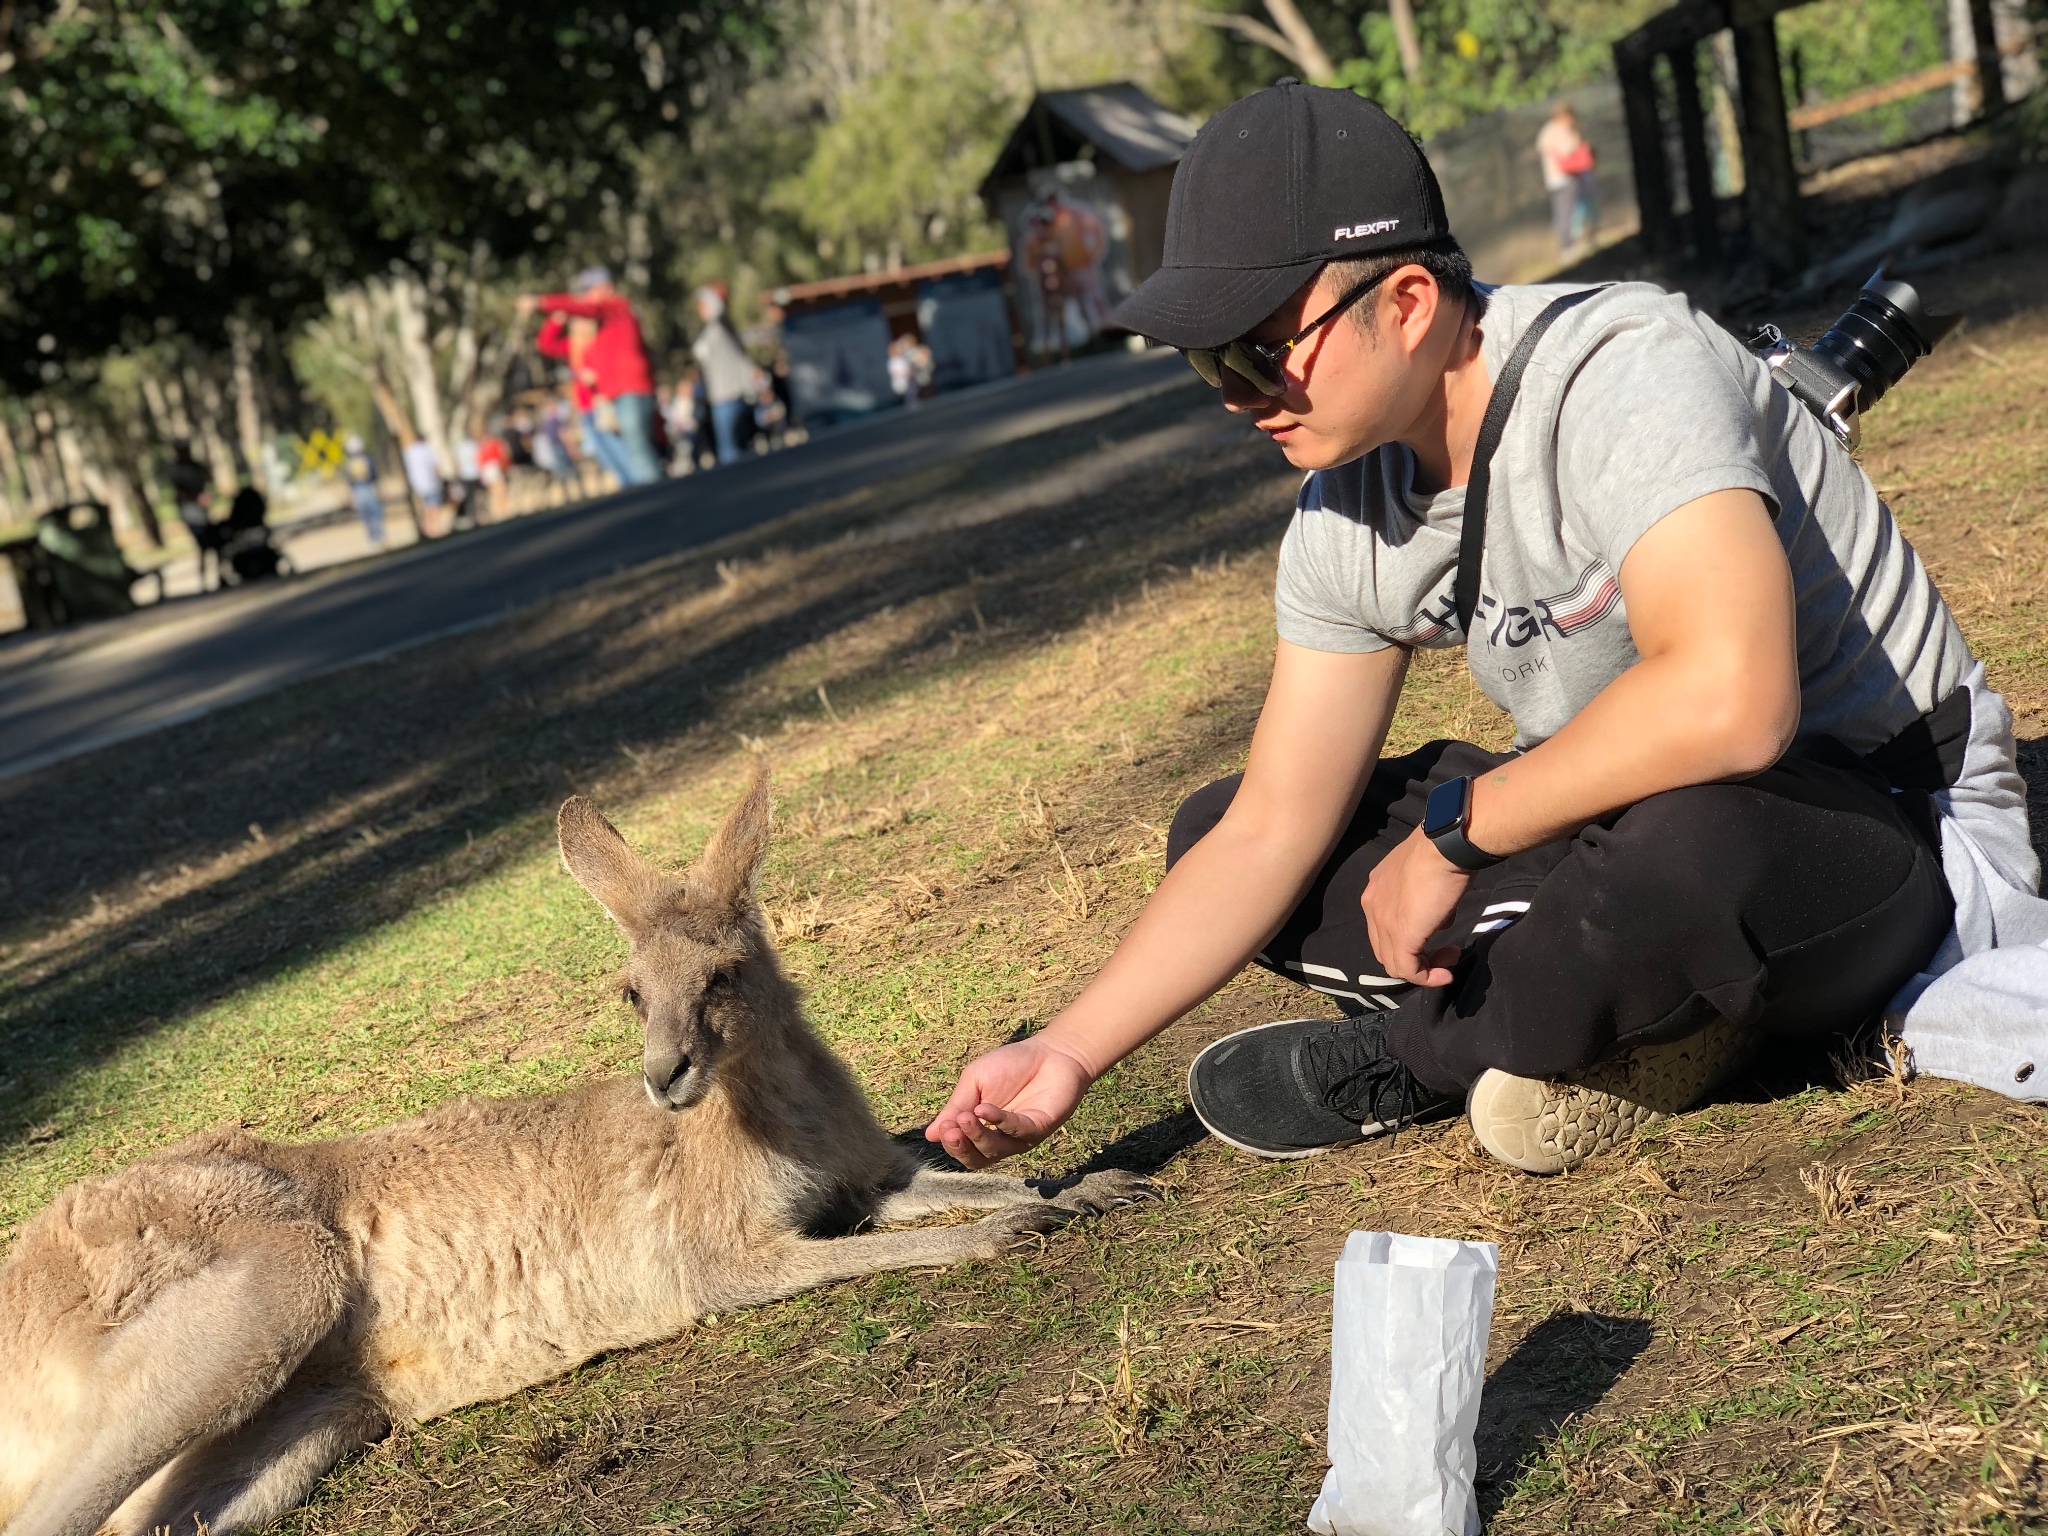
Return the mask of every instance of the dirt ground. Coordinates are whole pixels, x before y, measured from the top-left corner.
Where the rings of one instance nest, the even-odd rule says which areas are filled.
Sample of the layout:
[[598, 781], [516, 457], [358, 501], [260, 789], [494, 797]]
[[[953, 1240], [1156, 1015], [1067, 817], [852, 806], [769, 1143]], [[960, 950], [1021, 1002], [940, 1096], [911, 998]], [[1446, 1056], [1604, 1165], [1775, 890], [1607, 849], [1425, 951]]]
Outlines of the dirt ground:
[[[775, 931], [821, 1030], [854, 1064], [888, 1123], [921, 1124], [968, 1055], [1050, 1015], [1113, 944], [1158, 876], [1164, 824], [1189, 790], [1240, 765], [1271, 657], [1270, 578], [1296, 478], [1191, 384], [1120, 414], [857, 494], [715, 549], [619, 577], [510, 621], [0, 786], [0, 1244], [64, 1183], [226, 1118], [287, 1138], [346, 1133], [464, 1091], [532, 1093], [631, 1065], [638, 1042], [606, 982], [621, 948], [551, 858], [552, 812], [565, 793], [588, 792], [652, 852], [685, 857], [736, 791], [747, 751], [764, 746], [777, 766], [780, 833], [765, 887]], [[286, 1531], [1046, 1532], [1300, 1529], [1321, 1476], [1332, 1259], [1353, 1227], [1495, 1240], [1502, 1270], [1480, 1439], [1482, 1504], [1495, 1531], [2011, 1531], [2043, 1522], [2048, 1120], [1989, 1094], [1895, 1076], [1867, 1053], [1777, 1063], [1619, 1157], [1549, 1181], [1492, 1164], [1457, 1120], [1302, 1164], [1255, 1164], [1203, 1139], [1183, 1106], [1184, 1066], [1205, 1041], [1242, 1024], [1316, 1010], [1309, 996], [1257, 975], [1240, 980], [1110, 1077], [1032, 1166], [1148, 1168], [1170, 1196], [996, 1264], [884, 1277], [705, 1322], [676, 1342], [596, 1360], [561, 1380], [393, 1435], [326, 1480]], [[2043, 269], [2015, 258], [1974, 272], [1986, 310], [1874, 416], [1863, 457], [2016, 709], [2030, 784], [2048, 794], [2048, 653], [2041, 624], [2048, 315], [2021, 302]], [[1506, 727], [1448, 656], [1421, 666], [1393, 745], [1453, 734], [1500, 743]]]

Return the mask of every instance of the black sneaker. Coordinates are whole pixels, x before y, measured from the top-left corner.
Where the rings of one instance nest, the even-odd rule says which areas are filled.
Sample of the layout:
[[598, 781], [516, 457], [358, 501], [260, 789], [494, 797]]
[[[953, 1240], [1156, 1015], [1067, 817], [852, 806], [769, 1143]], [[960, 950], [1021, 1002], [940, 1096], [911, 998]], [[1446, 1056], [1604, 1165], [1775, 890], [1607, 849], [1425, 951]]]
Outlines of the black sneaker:
[[1191, 1106], [1210, 1133], [1240, 1150], [1271, 1159], [1304, 1158], [1389, 1132], [1459, 1105], [1457, 1099], [1425, 1087], [1389, 1051], [1385, 1015], [1335, 1021], [1302, 1019], [1276, 1022], [1231, 1034], [1205, 1048], [1190, 1066], [1188, 1083]]

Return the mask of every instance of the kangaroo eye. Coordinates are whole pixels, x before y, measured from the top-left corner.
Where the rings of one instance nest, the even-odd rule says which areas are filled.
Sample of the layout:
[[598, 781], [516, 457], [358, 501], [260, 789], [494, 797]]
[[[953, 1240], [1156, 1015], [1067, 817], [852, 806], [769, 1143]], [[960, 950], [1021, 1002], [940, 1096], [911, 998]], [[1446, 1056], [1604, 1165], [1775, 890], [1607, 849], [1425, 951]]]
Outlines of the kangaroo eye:
[[736, 985], [736, 977], [733, 971], [723, 968], [712, 975], [709, 985], [713, 987], [722, 987], [730, 989]]

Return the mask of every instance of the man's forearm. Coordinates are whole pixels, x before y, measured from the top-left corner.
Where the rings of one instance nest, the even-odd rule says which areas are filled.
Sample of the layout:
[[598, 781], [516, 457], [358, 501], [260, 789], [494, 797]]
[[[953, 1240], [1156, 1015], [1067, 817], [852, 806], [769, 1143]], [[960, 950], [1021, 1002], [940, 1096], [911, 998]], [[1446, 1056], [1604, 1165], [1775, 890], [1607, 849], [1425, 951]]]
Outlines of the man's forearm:
[[548, 294], [539, 296], [535, 302], [535, 307], [545, 313], [560, 314], [592, 319], [601, 318], [604, 306], [597, 302], [566, 294]]
[[1296, 904], [1323, 855], [1321, 848], [1304, 848], [1261, 838], [1226, 818], [1179, 860], [1150, 898], [1136, 924], [1088, 987], [1046, 1027], [1042, 1038], [1073, 1056], [1095, 1077], [1224, 985], [1263, 947]]
[[1475, 783], [1469, 837], [1482, 848], [1499, 855], [1517, 852], [1566, 836], [1603, 815], [1668, 790], [1760, 772], [1778, 757], [1789, 740], [1780, 711], [1719, 708], [1714, 702], [1733, 690], [1724, 680], [1702, 681], [1684, 663], [1661, 659], [1642, 662], [1615, 680], [1550, 740], [1494, 770]]

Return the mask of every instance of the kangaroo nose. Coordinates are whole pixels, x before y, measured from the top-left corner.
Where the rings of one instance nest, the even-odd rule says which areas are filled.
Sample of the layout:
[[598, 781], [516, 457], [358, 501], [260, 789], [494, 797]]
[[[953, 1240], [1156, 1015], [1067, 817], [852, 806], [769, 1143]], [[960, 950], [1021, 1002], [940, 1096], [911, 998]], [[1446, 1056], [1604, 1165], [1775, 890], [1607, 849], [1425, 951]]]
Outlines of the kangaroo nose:
[[689, 1054], [681, 1054], [665, 1062], [650, 1060], [645, 1064], [644, 1080], [651, 1098], [659, 1104], [667, 1104], [670, 1092], [688, 1072], [691, 1062]]

